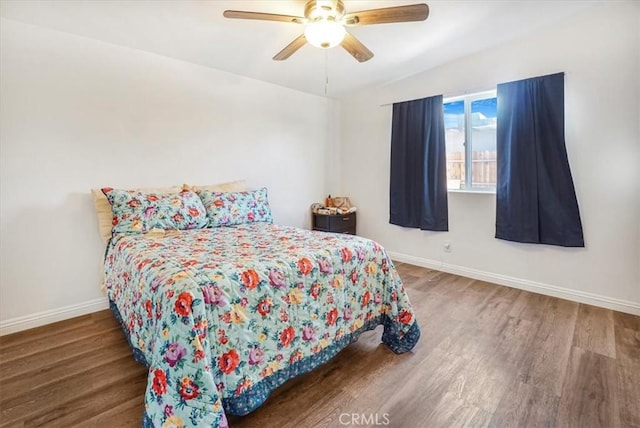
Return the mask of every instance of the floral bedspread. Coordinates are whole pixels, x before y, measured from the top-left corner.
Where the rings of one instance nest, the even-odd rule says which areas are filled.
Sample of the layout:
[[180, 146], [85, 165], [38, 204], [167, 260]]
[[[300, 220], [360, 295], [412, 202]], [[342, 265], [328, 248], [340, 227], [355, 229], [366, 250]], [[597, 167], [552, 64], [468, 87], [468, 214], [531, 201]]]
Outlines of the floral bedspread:
[[287, 380], [321, 365], [367, 330], [384, 325], [382, 341], [397, 353], [410, 351], [418, 340], [420, 332], [401, 280], [383, 248], [373, 241], [354, 236], [315, 232], [263, 223], [253, 223], [237, 226], [169, 232], [163, 238], [144, 235], [116, 235], [107, 249], [105, 264], [105, 282], [112, 309], [121, 323], [137, 359], [149, 367], [143, 426], [168, 427], [227, 427], [225, 412], [243, 416], [261, 405], [272, 391]]

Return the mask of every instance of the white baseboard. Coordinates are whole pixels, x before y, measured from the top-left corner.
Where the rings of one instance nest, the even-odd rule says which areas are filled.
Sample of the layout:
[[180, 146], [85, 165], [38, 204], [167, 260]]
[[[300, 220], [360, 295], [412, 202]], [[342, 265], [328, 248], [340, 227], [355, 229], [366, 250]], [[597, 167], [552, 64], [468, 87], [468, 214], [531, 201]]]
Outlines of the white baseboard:
[[484, 271], [469, 268], [394, 252], [388, 251], [388, 255], [395, 261], [401, 262], [471, 278], [528, 291], [601, 307], [640, 316], [640, 302], [633, 302], [556, 286]]
[[18, 317], [6, 320], [0, 321], [0, 336], [9, 334], [36, 327], [95, 312], [109, 308], [109, 303], [105, 297], [96, 299], [77, 304], [40, 312], [26, 316]]

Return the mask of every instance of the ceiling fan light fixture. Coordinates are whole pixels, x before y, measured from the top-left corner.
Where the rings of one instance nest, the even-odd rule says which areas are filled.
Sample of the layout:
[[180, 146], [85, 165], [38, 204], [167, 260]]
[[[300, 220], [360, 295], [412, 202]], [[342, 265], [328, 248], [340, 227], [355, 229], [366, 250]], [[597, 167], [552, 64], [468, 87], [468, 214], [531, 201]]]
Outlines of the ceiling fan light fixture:
[[343, 40], [347, 31], [342, 24], [330, 19], [320, 19], [306, 25], [304, 33], [307, 40], [313, 46], [326, 49], [334, 47], [340, 44]]

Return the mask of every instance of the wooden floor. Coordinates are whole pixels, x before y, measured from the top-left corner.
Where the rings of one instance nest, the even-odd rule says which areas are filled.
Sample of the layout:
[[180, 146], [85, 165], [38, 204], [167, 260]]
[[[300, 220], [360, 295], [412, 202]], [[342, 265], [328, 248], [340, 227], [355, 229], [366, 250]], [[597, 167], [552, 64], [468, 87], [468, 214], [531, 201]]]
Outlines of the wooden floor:
[[[556, 426], [561, 427], [640, 427], [640, 317], [633, 316], [399, 263], [397, 266], [406, 285], [422, 329], [422, 337], [413, 352], [397, 356], [380, 343], [381, 328], [365, 334], [326, 365], [279, 388], [261, 408], [246, 417], [230, 417], [230, 427], [328, 427], [380, 425], [405, 428], [475, 426], [510, 427]], [[0, 427], [140, 427], [147, 370], [135, 362], [121, 330], [108, 310], [0, 338]]]

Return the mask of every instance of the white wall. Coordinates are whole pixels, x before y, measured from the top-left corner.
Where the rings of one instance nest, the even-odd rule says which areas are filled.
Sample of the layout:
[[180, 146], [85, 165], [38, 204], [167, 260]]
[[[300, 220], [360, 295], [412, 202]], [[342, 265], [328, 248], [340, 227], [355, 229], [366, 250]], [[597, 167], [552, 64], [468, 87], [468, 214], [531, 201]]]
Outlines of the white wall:
[[[342, 120], [342, 189], [358, 207], [358, 233], [379, 241], [398, 259], [532, 290], [636, 313], [640, 312], [640, 5], [634, 2], [613, 2], [571, 19], [564, 23], [499, 47], [470, 56], [378, 89], [355, 94], [341, 104]], [[392, 106], [382, 104], [440, 94], [453, 95], [492, 89], [497, 83], [565, 71], [566, 143], [582, 218], [586, 245], [585, 249], [568, 249], [550, 246], [512, 243], [495, 239], [495, 195], [449, 193], [449, 233], [435, 233], [403, 228], [388, 224], [389, 161]], [[452, 242], [452, 253], [443, 253], [444, 240]]]
[[335, 145], [337, 130], [328, 125], [338, 110], [337, 102], [270, 84], [147, 53], [2, 19], [0, 39], [0, 86], [1, 214], [0, 333], [82, 313], [105, 305], [99, 284], [104, 247], [99, 238], [89, 188], [106, 186], [121, 187], [177, 185], [183, 183], [207, 184], [245, 178], [251, 188], [267, 186], [276, 223], [309, 227], [309, 204], [325, 197], [327, 171], [332, 167], [326, 160]]

